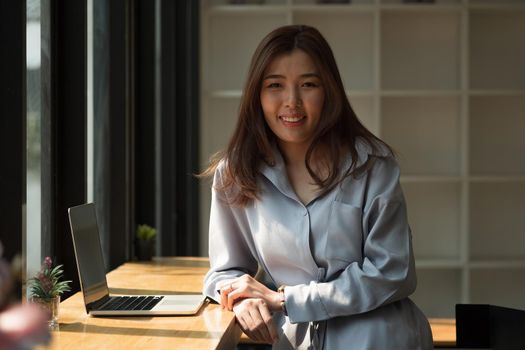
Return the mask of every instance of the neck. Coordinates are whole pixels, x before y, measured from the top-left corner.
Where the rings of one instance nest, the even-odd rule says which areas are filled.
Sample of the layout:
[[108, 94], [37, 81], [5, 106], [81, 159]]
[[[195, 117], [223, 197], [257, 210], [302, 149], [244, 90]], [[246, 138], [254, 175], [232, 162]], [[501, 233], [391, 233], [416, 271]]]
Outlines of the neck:
[[279, 147], [283, 156], [286, 165], [291, 166], [304, 165], [305, 163], [306, 154], [309, 144], [298, 144], [282, 142], [279, 142]]

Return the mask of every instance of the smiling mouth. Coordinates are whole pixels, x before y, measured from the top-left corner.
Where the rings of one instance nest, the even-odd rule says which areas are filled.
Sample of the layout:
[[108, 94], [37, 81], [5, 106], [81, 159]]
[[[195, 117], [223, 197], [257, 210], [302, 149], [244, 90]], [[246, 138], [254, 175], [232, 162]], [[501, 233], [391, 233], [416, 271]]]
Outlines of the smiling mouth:
[[279, 119], [283, 121], [284, 123], [289, 124], [295, 124], [299, 123], [305, 119], [307, 117], [304, 115], [300, 116], [279, 116]]

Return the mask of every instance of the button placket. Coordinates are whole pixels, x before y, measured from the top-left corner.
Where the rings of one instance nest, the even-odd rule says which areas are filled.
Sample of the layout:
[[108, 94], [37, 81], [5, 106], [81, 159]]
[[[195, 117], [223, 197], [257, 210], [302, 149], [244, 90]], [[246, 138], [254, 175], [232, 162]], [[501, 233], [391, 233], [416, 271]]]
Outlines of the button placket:
[[300, 233], [304, 248], [304, 253], [305, 262], [309, 263], [311, 273], [313, 278], [315, 278], [317, 271], [318, 267], [316, 262], [313, 256], [312, 248], [310, 245], [310, 233], [311, 229], [310, 218], [310, 214], [308, 210], [302, 203], [298, 202], [302, 208], [300, 213], [300, 217], [302, 218], [301, 222], [301, 226]]

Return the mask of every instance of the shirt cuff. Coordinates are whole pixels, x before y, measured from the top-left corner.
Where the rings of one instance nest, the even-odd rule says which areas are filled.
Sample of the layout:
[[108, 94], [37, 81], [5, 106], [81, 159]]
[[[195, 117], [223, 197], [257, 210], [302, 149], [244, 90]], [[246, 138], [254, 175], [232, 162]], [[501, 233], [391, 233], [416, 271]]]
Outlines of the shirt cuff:
[[310, 282], [310, 284], [306, 285], [287, 286], [284, 290], [285, 303], [289, 318], [291, 323], [309, 322], [311, 321], [322, 320], [330, 318], [321, 300], [317, 283], [315, 282]]

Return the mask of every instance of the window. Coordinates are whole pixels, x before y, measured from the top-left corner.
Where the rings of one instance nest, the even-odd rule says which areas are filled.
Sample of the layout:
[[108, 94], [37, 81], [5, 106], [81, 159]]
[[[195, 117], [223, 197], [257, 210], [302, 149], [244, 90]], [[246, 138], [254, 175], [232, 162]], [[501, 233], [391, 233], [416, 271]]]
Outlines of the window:
[[64, 267], [65, 278], [77, 281], [77, 273], [66, 208], [91, 201], [97, 204], [103, 244], [109, 269], [133, 258], [134, 227], [146, 219], [159, 229], [159, 255], [197, 255], [198, 242], [195, 238], [197, 219], [197, 180], [191, 175], [197, 171], [198, 67], [197, 4], [190, 0], [178, 2], [165, 0], [149, 1], [74, 0], [62, 1], [21, 0], [0, 3], [0, 46], [3, 50], [0, 60], [0, 163], [9, 165], [9, 171], [0, 172], [0, 211], [3, 215], [0, 225], [0, 235], [6, 259], [10, 260], [17, 254], [23, 252], [26, 278], [36, 272], [44, 256], [50, 255]]
[[32, 276], [38, 271], [42, 260], [41, 251], [41, 119], [40, 58], [40, 34], [40, 0], [27, 0], [26, 49], [26, 104], [27, 108], [26, 139], [27, 146], [26, 151], [26, 236], [25, 243], [26, 259], [26, 270], [27, 276]]

